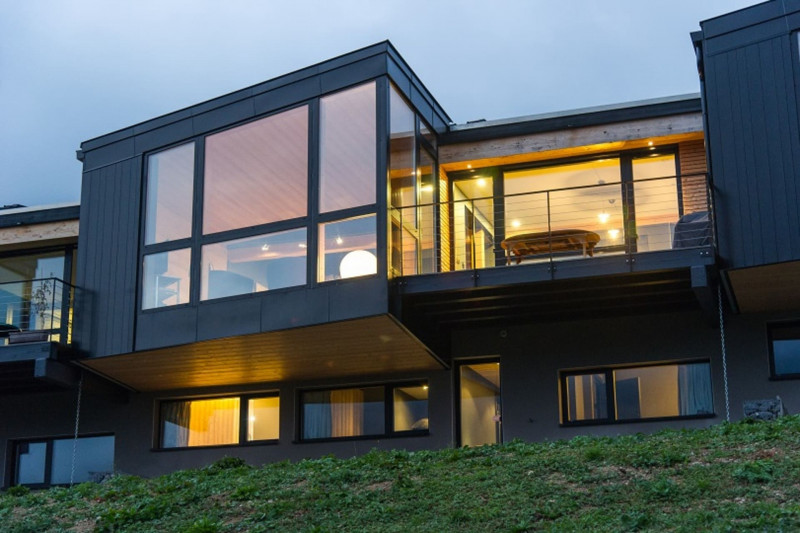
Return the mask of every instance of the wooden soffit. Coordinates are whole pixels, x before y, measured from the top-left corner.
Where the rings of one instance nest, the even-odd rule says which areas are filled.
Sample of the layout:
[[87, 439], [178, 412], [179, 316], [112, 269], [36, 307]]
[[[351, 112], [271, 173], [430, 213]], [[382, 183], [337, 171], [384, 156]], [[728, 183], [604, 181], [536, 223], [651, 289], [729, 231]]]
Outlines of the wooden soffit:
[[420, 341], [388, 314], [370, 317], [292, 329], [198, 342], [191, 344], [105, 357], [82, 360], [80, 364], [135, 391], [150, 391], [357, 376], [399, 372], [442, 369], [446, 366]]
[[4, 250], [13, 250], [54, 245], [59, 245], [77, 242], [79, 227], [79, 220], [60, 221], [0, 228], [0, 247]]
[[746, 313], [755, 312], [770, 312], [796, 310], [800, 301], [800, 261], [793, 261], [743, 269], [729, 270], [727, 274], [740, 312]]
[[441, 146], [438, 152], [439, 163], [447, 172], [475, 168], [506, 165], [634, 149], [647, 147], [651, 141], [656, 145], [663, 145], [703, 139], [702, 116], [699, 112], [672, 116], [561, 130]]

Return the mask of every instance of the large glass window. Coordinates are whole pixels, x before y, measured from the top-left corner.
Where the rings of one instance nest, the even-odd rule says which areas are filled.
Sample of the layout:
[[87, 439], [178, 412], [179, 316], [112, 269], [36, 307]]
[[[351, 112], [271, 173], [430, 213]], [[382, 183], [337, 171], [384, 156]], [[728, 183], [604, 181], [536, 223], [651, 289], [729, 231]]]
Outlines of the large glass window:
[[375, 215], [362, 216], [319, 225], [319, 238], [318, 281], [324, 281], [364, 276], [377, 273], [377, 258], [376, 219]]
[[673, 232], [679, 217], [678, 195], [675, 156], [671, 154], [663, 155], [654, 154], [649, 156], [632, 159], [634, 199], [636, 223], [637, 251], [641, 252], [668, 249], [672, 248]]
[[[65, 260], [66, 254], [64, 250], [21, 255], [0, 258], [0, 328], [7, 330], [57, 330], [61, 325], [62, 314], [65, 302], [63, 298], [63, 285], [56, 280], [72, 281], [64, 278], [70, 274], [65, 272]], [[54, 335], [51, 340], [58, 340]]]
[[190, 274], [191, 252], [189, 248], [146, 255], [143, 262], [143, 285], [142, 308], [146, 309], [170, 306], [188, 303], [190, 291]]
[[160, 414], [160, 447], [168, 448], [225, 445], [231, 445], [249, 441], [274, 440], [278, 438], [279, 430], [279, 399], [277, 394], [249, 398], [231, 397], [162, 402]]
[[769, 327], [770, 352], [772, 373], [773, 377], [783, 377], [800, 378], [800, 322], [785, 324], [774, 324]]
[[690, 416], [713, 415], [713, 406], [710, 367], [708, 362], [681, 364], [668, 364], [587, 371], [565, 371], [561, 373], [562, 417], [564, 423], [596, 421], [629, 421]]
[[376, 156], [377, 152], [376, 121], [376, 84], [372, 82], [320, 98], [320, 212], [328, 212], [360, 206], [374, 204], [376, 200]]
[[194, 143], [189, 143], [152, 155], [148, 159], [145, 234], [145, 244], [151, 244], [191, 237], [194, 171]]
[[[397, 386], [378, 386], [306, 391], [301, 394], [302, 414], [301, 435], [303, 440], [386, 435], [397, 433], [428, 430], [428, 388], [425, 383]], [[387, 405], [392, 407], [388, 412], [390, 419], [387, 419]]]
[[598, 247], [624, 244], [624, 237], [620, 161], [616, 157], [592, 161], [506, 172], [504, 176], [505, 197], [505, 238], [524, 235], [532, 237], [554, 231], [574, 230], [595, 232], [600, 238]]
[[438, 263], [434, 247], [436, 215], [436, 159], [430, 150], [435, 150], [435, 136], [417, 116], [395, 86], [390, 85], [390, 131], [388, 180], [391, 203], [390, 213], [391, 233], [391, 274], [396, 275], [407, 275], [435, 272]]
[[298, 229], [212, 244], [203, 246], [202, 253], [201, 299], [205, 300], [306, 284], [306, 228]]
[[[103, 475], [113, 473], [114, 467], [114, 436], [99, 436], [92, 437], [67, 438], [20, 442], [15, 444], [16, 466], [14, 474], [14, 483], [18, 485], [32, 485], [41, 486], [77, 483], [94, 480]], [[73, 456], [75, 461], [73, 466]]]
[[205, 145], [205, 170], [203, 196], [203, 233], [208, 234], [305, 216], [307, 212], [308, 166], [308, 106], [304, 106], [274, 115], [207, 137]]

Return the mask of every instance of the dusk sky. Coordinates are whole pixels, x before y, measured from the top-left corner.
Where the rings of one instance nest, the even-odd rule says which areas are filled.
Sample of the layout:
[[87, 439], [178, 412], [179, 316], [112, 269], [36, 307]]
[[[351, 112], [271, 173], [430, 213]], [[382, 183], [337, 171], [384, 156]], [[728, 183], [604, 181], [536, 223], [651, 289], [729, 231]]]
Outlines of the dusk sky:
[[603, 2], [585, 0], [393, 1], [156, 0], [118, 1], [104, 0], [1, 0], [0, 13], [0, 204], [40, 205], [79, 201], [81, 167], [74, 154], [83, 141], [289, 72], [388, 38], [457, 124], [483, 117], [488, 120], [696, 92], [700, 90], [689, 32], [699, 29], [699, 21], [757, 3], [752, 0], [611, 0]]

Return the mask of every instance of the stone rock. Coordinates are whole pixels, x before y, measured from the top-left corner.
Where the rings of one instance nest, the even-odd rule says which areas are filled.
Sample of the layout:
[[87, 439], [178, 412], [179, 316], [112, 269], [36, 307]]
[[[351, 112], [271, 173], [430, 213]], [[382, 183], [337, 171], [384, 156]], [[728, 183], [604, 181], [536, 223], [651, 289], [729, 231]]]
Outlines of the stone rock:
[[781, 416], [788, 414], [780, 397], [776, 395], [776, 399], [754, 400], [745, 401], [743, 405], [744, 417], [757, 420], [773, 420]]

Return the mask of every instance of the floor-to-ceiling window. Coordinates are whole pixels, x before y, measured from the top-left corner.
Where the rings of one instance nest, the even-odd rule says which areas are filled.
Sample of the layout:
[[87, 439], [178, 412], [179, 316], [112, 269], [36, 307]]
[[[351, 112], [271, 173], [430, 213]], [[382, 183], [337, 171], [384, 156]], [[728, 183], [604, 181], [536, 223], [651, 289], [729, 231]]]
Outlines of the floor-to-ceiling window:
[[371, 81], [151, 154], [147, 156], [142, 247], [142, 309], [159, 308], [377, 273], [376, 183], [377, 179], [377, 81]]

